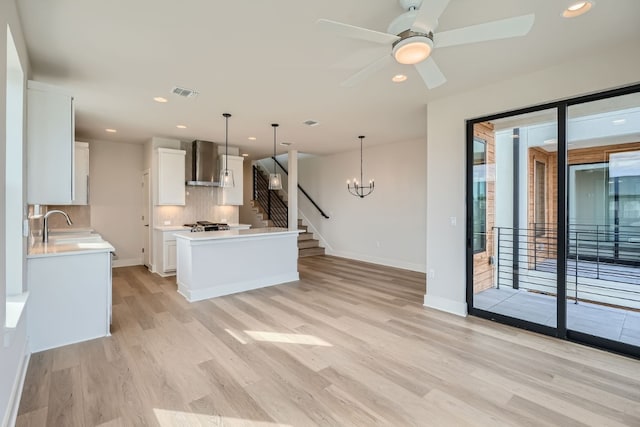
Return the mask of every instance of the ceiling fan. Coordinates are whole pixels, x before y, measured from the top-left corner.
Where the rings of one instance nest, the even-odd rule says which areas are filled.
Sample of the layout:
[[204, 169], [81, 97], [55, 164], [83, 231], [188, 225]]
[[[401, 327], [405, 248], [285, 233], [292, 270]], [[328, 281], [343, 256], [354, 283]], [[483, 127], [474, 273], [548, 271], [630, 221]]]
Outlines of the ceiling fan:
[[316, 22], [320, 27], [338, 35], [391, 46], [391, 55], [387, 54], [371, 63], [341, 83], [342, 87], [353, 87], [384, 67], [394, 59], [401, 64], [414, 65], [428, 88], [432, 89], [446, 83], [446, 78], [430, 55], [433, 49], [526, 35], [533, 26], [535, 15], [531, 14], [514, 17], [451, 30], [434, 33], [438, 26], [438, 19], [447, 7], [449, 0], [399, 0], [400, 5], [407, 11], [393, 20], [389, 26], [386, 33], [325, 19], [320, 19]]

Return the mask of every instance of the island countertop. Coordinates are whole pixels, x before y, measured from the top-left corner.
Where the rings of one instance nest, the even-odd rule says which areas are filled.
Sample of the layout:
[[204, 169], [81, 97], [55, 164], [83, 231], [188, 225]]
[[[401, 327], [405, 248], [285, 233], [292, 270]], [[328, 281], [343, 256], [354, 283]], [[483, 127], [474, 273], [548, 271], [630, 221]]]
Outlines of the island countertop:
[[299, 234], [301, 230], [290, 230], [286, 228], [270, 227], [265, 228], [241, 229], [236, 229], [221, 231], [191, 232], [176, 232], [174, 236], [178, 239], [183, 239], [195, 242], [214, 240], [250, 238], [255, 237], [282, 234], [280, 235], [291, 234]]

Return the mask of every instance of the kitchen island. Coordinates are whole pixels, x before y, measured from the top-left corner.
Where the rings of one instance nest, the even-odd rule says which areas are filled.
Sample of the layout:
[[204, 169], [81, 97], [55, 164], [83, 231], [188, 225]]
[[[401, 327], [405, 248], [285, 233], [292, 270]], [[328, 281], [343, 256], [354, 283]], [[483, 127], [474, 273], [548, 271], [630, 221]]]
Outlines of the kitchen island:
[[297, 265], [298, 253], [297, 242], [298, 230], [290, 230], [283, 228], [259, 228], [222, 231], [196, 232], [175, 232], [177, 247], [177, 276], [178, 292], [191, 302], [299, 280]]

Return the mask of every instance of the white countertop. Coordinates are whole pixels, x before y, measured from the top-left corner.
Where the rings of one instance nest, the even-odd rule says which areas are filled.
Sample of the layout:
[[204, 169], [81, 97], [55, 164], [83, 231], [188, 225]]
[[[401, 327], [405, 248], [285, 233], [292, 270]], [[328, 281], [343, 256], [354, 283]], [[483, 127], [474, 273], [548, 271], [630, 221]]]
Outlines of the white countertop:
[[34, 258], [52, 256], [77, 255], [82, 253], [115, 252], [115, 248], [107, 241], [102, 240], [101, 242], [94, 242], [56, 243], [49, 243], [37, 242], [30, 246], [27, 258]]
[[160, 226], [154, 226], [155, 231], [156, 230], [163, 231], [173, 231], [188, 230], [191, 228], [183, 225], [162, 225]]
[[223, 239], [248, 238], [260, 236], [280, 234], [299, 234], [301, 230], [290, 230], [286, 228], [268, 227], [270, 228], [241, 229], [237, 229], [222, 231], [193, 232], [175, 233], [176, 238], [194, 241], [218, 240]]
[[[173, 231], [190, 230], [190, 227], [189, 227], [182, 225], [161, 225], [159, 226], [154, 226], [155, 231], [156, 230], [163, 231]], [[229, 223], [228, 226], [233, 229], [234, 228], [249, 228], [252, 226], [249, 224]]]
[[74, 255], [78, 255], [84, 253], [115, 252], [114, 248], [109, 242], [104, 240], [99, 233], [81, 231], [77, 228], [75, 233], [71, 233], [68, 228], [65, 232], [50, 232], [49, 237], [49, 242], [46, 243], [42, 242], [41, 237], [33, 237], [30, 239], [27, 258], [33, 258], [53, 256]]

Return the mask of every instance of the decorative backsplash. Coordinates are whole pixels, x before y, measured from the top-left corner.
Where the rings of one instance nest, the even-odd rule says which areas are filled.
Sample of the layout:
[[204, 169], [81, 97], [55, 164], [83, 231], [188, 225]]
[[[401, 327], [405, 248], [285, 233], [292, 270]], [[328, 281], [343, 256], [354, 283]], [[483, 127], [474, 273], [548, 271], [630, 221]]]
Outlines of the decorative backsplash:
[[49, 217], [49, 229], [84, 228], [91, 228], [91, 213], [90, 206], [70, 205], [48, 205], [50, 206], [41, 205], [40, 210], [38, 215], [34, 215], [34, 205], [29, 205], [28, 217], [29, 219], [29, 228], [31, 237], [40, 237], [42, 232], [43, 222], [42, 216], [48, 211], [56, 209], [62, 210], [68, 214], [73, 223], [71, 227], [67, 224], [65, 218], [61, 215], [53, 215]]
[[166, 221], [170, 221], [170, 225], [179, 225], [187, 223], [192, 223], [198, 220], [206, 220], [214, 222], [239, 223], [239, 208], [236, 206], [222, 206], [218, 205], [218, 193], [219, 189], [215, 187], [188, 187], [186, 195], [186, 206], [158, 206], [154, 207], [155, 225], [164, 225]]

